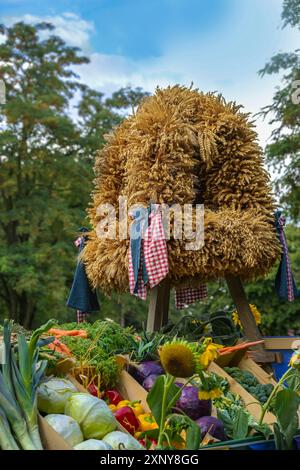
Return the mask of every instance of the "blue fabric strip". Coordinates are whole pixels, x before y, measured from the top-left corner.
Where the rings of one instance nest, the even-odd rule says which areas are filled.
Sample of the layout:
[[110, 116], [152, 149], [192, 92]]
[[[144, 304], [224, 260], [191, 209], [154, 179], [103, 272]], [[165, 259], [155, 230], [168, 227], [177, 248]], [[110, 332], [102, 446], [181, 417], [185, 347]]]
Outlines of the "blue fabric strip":
[[135, 284], [134, 293], [137, 294], [138, 292], [138, 280], [139, 270], [142, 269], [142, 280], [145, 285], [148, 281], [148, 276], [146, 268], [144, 258], [141, 265], [142, 238], [145, 231], [148, 226], [149, 220], [149, 210], [144, 208], [140, 208], [136, 209], [132, 212], [134, 219], [131, 224], [130, 231], [130, 243], [132, 262], [134, 274], [134, 280]]

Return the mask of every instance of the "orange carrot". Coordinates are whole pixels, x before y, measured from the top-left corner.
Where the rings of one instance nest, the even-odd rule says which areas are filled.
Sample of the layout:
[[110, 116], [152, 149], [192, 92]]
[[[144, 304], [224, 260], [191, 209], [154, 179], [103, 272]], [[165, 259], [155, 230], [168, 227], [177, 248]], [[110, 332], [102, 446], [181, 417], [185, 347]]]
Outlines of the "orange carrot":
[[62, 343], [57, 339], [56, 338], [53, 342], [48, 345], [49, 349], [53, 350], [63, 355], [70, 357], [72, 357], [71, 351], [70, 350], [66, 345]]
[[54, 337], [69, 336], [76, 336], [84, 338], [87, 338], [87, 332], [84, 330], [64, 330], [57, 328], [52, 328], [47, 332], [50, 334], [56, 336]]
[[225, 347], [219, 350], [219, 355], [228, 354], [235, 351], [243, 349], [246, 349], [250, 347], [264, 342], [264, 340], [258, 340], [260, 341], [250, 342], [246, 342], [238, 344], [234, 346], [229, 347]]

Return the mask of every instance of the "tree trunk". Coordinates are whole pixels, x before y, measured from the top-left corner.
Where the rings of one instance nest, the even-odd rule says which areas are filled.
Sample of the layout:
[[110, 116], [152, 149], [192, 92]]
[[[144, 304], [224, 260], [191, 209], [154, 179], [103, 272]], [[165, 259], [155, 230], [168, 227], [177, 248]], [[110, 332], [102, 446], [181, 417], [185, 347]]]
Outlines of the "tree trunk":
[[20, 324], [25, 328], [29, 330], [31, 329], [34, 316], [35, 308], [34, 302], [33, 302], [31, 297], [26, 293], [23, 293], [21, 297], [19, 306], [20, 312]]

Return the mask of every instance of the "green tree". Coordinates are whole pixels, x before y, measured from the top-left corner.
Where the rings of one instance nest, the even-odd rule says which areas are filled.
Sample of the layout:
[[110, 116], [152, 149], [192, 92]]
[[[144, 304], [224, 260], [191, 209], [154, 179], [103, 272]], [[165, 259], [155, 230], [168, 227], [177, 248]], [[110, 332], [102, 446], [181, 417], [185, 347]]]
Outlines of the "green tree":
[[[65, 304], [76, 260], [76, 249], [71, 245], [77, 228], [87, 223], [85, 210], [88, 205], [93, 177], [93, 164], [96, 151], [103, 145], [104, 135], [120, 122], [124, 114], [124, 109], [140, 97], [140, 90], [123, 89], [110, 99], [80, 83], [72, 67], [88, 62], [88, 58], [82, 56], [77, 48], [68, 47], [61, 38], [53, 35], [53, 26], [45, 22], [34, 26], [18, 23], [10, 27], [1, 26], [1, 31], [5, 36], [5, 42], [0, 45], [1, 78], [6, 84], [6, 104], [0, 108], [0, 213], [0, 293], [2, 314], [28, 327], [50, 317], [58, 317], [64, 319], [70, 315]], [[79, 94], [80, 98], [75, 110], [70, 105]]]
[[[262, 115], [270, 117], [270, 124], [276, 125], [272, 135], [272, 140], [266, 149], [266, 156], [268, 164], [277, 174], [275, 185], [276, 192], [280, 195], [280, 202], [293, 220], [298, 221], [300, 213], [300, 90], [300, 61], [299, 50], [292, 52], [284, 52], [274, 55], [260, 72], [261, 77], [267, 74], [276, 74], [283, 73], [283, 78], [281, 84], [277, 89], [273, 98], [273, 103], [262, 110]], [[282, 17], [283, 27], [290, 26], [300, 29], [300, 5], [298, 0], [284, 0], [283, 5]]]

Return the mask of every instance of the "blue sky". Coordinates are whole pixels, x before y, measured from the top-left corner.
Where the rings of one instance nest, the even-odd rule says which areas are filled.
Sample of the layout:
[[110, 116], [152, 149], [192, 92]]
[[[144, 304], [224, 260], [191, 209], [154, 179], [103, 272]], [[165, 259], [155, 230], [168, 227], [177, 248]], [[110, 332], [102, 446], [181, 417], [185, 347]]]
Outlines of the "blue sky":
[[[257, 72], [275, 52], [295, 50], [299, 43], [299, 31], [279, 28], [282, 0], [59, 0], [28, 1], [20, 0], [2, 0], [0, 8], [1, 21], [10, 24], [18, 19], [33, 22], [43, 20], [52, 21], [57, 31], [69, 44], [78, 46], [90, 57], [91, 63], [78, 69], [82, 79], [91, 86], [108, 93], [122, 86], [129, 84], [153, 91], [157, 85], [164, 86], [175, 83], [190, 85], [191, 81], [205, 91], [221, 91], [227, 99], [239, 101], [249, 112], [257, 112], [261, 107], [270, 103], [278, 77], [259, 78]], [[261, 143], [264, 145], [271, 131], [269, 124], [258, 119], [257, 124]]]

